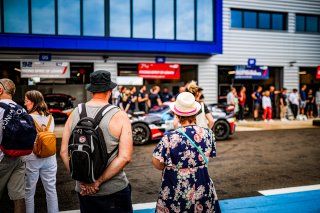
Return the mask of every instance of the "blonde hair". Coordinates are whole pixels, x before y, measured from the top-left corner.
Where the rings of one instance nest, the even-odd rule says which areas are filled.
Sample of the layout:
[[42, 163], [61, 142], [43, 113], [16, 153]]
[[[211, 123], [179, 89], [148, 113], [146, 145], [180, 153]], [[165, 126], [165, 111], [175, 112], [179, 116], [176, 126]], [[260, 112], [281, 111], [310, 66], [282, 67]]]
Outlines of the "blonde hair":
[[127, 89], [124, 93], [123, 96], [122, 100], [124, 101], [122, 102], [126, 102], [130, 96], [130, 90]]
[[189, 92], [193, 94], [195, 97], [197, 95], [198, 91], [198, 87], [196, 82], [192, 80], [188, 85], [187, 89], [188, 91]]

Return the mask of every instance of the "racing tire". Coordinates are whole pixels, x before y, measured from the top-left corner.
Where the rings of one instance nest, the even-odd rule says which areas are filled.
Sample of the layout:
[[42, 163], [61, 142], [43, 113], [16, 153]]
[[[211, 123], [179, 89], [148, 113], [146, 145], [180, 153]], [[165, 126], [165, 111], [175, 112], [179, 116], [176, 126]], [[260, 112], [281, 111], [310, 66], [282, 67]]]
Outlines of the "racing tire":
[[150, 130], [146, 124], [140, 123], [135, 123], [133, 124], [132, 125], [132, 130], [133, 144], [136, 145], [141, 145], [145, 144], [150, 140], [150, 136], [151, 134]]
[[215, 135], [216, 140], [224, 140], [228, 138], [230, 134], [230, 127], [227, 121], [223, 120], [219, 120], [215, 122], [213, 129], [212, 129]]

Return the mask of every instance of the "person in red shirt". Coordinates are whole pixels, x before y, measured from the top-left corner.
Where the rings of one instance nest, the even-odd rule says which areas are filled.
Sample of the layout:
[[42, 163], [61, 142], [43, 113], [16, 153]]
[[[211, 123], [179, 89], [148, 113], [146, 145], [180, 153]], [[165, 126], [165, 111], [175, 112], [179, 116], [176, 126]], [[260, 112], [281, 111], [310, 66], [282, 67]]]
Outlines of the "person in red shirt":
[[243, 86], [242, 86], [238, 95], [239, 105], [239, 122], [246, 122], [246, 120], [244, 120], [244, 114], [246, 99], [246, 88]]

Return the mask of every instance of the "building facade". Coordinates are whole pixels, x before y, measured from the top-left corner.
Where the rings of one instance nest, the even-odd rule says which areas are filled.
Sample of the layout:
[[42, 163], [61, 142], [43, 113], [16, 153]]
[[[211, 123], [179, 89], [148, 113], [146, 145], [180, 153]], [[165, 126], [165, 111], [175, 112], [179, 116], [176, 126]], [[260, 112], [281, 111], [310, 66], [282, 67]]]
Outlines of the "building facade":
[[[158, 58], [163, 63], [180, 65], [180, 79], [144, 79], [143, 84], [152, 85], [168, 86], [175, 94], [179, 86], [191, 80], [196, 80], [204, 90], [206, 102], [215, 103], [226, 94], [230, 85], [238, 86], [245, 85], [250, 93], [257, 85], [268, 86], [275, 85], [277, 89], [284, 87], [290, 89], [299, 88], [301, 84], [307, 84], [316, 89], [320, 82], [316, 77], [317, 68], [320, 64], [320, 1], [284, 0], [271, 1], [263, 0], [255, 1], [241, 0], [87, 0], [0, 0], [1, 9], [0, 14], [0, 77], [10, 77], [18, 83], [21, 98], [25, 90], [32, 87], [48, 93], [65, 93], [79, 97], [78, 102], [88, 99], [84, 89], [91, 71], [104, 69], [110, 71], [115, 81], [120, 77], [137, 77], [139, 72], [139, 63], [159, 63]], [[40, 79], [23, 76], [21, 71], [28, 71], [29, 62], [36, 63], [67, 63], [71, 76], [48, 76]], [[247, 79], [237, 79], [235, 75], [239, 66], [247, 66], [249, 58], [254, 60], [257, 65], [269, 68], [269, 78], [251, 80]], [[49, 64], [47, 69], [55, 69], [53, 64]]]

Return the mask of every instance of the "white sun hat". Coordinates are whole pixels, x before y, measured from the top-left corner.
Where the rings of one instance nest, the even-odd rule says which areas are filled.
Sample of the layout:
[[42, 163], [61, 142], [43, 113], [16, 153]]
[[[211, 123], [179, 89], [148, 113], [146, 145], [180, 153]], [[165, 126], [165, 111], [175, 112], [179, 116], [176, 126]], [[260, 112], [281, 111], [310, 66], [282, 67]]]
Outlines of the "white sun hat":
[[195, 99], [194, 95], [189, 92], [183, 92], [178, 95], [174, 104], [170, 104], [170, 107], [173, 112], [177, 115], [182, 116], [190, 116], [195, 115], [200, 111], [201, 107], [201, 106], [199, 103], [195, 101]]

